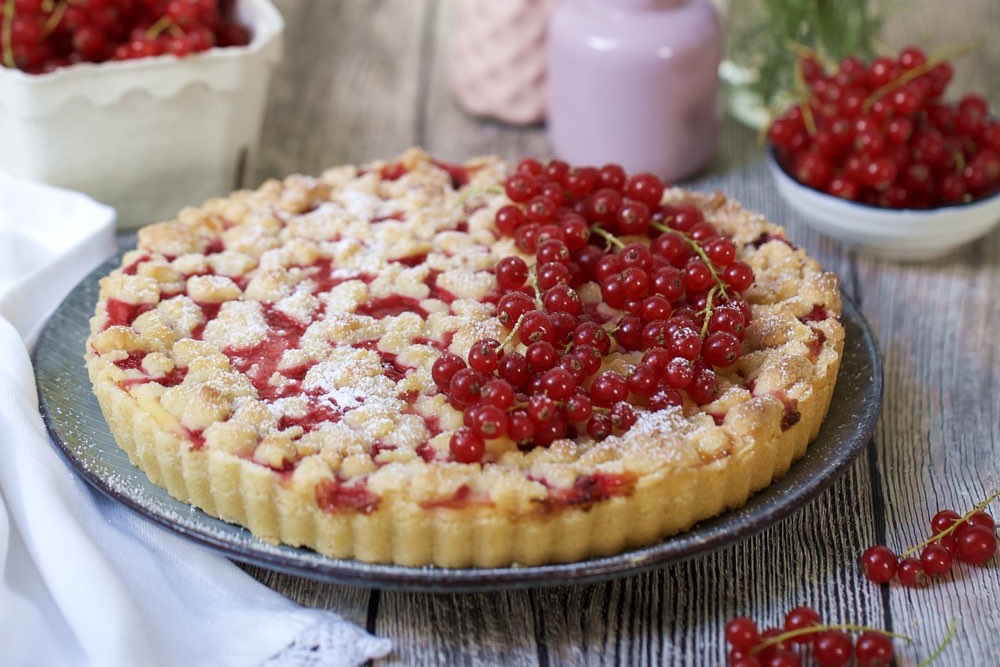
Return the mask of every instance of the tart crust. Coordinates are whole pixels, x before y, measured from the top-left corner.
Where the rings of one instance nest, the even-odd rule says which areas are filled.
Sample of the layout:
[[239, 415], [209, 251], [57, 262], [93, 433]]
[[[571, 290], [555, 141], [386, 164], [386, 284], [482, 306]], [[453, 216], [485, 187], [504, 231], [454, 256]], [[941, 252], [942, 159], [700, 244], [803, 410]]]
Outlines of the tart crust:
[[[500, 186], [511, 167], [496, 158], [480, 158], [459, 166], [441, 165], [416, 148], [390, 161], [331, 169], [317, 177], [294, 176], [181, 211], [177, 219], [145, 227], [119, 268], [103, 279], [85, 356], [93, 388], [116, 442], [153, 483], [213, 516], [244, 526], [265, 541], [307, 547], [332, 557], [414, 566], [495, 567], [578, 561], [651, 544], [747, 501], [750, 496], [784, 474], [817, 435], [831, 400], [843, 349], [838, 278], [784, 238], [784, 230], [724, 196], [668, 189], [664, 202], [695, 204], [738, 247], [738, 257], [753, 267], [756, 281], [744, 296], [754, 311], [737, 364], [719, 372], [723, 390], [716, 402], [641, 412], [634, 427], [597, 443], [584, 437], [523, 451], [506, 438], [490, 441], [483, 464], [453, 462], [447, 442], [463, 418], [435, 389], [430, 367], [444, 349], [465, 357], [475, 339], [505, 335], [487, 296], [497, 290], [491, 269], [499, 258], [519, 251], [492, 226], [495, 210], [509, 202]], [[627, 371], [640, 355], [622, 352], [605, 357], [605, 367]]]

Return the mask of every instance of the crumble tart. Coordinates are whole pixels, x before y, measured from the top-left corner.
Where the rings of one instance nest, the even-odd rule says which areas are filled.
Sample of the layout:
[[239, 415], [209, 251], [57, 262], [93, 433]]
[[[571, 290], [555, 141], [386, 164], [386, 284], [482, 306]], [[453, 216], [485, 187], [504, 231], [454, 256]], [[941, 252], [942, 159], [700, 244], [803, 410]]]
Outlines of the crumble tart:
[[[674, 188], [619, 188], [653, 204], [649, 233], [629, 236], [631, 221], [617, 225], [600, 206], [579, 206], [603, 190], [572, 190], [558, 206], [588, 222], [585, 249], [596, 257], [639, 245], [649, 246], [687, 214], [717, 230], [698, 243], [694, 229], [678, 222], [672, 234], [691, 244], [677, 262], [689, 292], [643, 321], [637, 300], [619, 302], [605, 272], [575, 246], [567, 259], [574, 300], [548, 304], [538, 231], [519, 233], [539, 214], [531, 208], [538, 193], [518, 191], [518, 177], [538, 171], [487, 157], [448, 166], [414, 148], [391, 161], [330, 169], [318, 177], [293, 176], [181, 211], [177, 219], [144, 227], [119, 268], [103, 278], [85, 354], [89, 375], [112, 434], [134, 464], [173, 496], [271, 542], [306, 547], [331, 557], [414, 566], [495, 567], [576, 561], [648, 545], [747, 501], [750, 495], [783, 475], [817, 435], [833, 394], [843, 346], [838, 279], [786, 239], [782, 229], [720, 194], [698, 194]], [[672, 348], [669, 340], [630, 333], [627, 317], [640, 317], [641, 330], [683, 314], [683, 334], [711, 335], [713, 301], [719, 311], [725, 299], [742, 306], [737, 352], [720, 365]], [[576, 328], [597, 325], [607, 342], [589, 373], [563, 361], [586, 347], [572, 331], [527, 330], [524, 313], [508, 305], [527, 294], [539, 311], [572, 312]], [[663, 363], [676, 358], [711, 377], [708, 394], [682, 381], [671, 387]], [[481, 415], [489, 379], [514, 389], [499, 426]], [[507, 257], [519, 257], [529, 272], [519, 289], [496, 268]], [[496, 367], [505, 359], [531, 359], [527, 377], [515, 380]], [[731, 288], [723, 262], [752, 268], [752, 282]], [[709, 288], [687, 278], [687, 265], [701, 261], [712, 269]], [[562, 356], [552, 365], [527, 349], [540, 339]], [[574, 376], [570, 392], [542, 378], [555, 368]], [[726, 252], [704, 251], [716, 237], [730, 240], [736, 256], [712, 261]], [[452, 380], [461, 368], [478, 373], [471, 389]], [[514, 207], [527, 215], [518, 228], [507, 219]], [[643, 294], [660, 297], [665, 291], [651, 284]]]

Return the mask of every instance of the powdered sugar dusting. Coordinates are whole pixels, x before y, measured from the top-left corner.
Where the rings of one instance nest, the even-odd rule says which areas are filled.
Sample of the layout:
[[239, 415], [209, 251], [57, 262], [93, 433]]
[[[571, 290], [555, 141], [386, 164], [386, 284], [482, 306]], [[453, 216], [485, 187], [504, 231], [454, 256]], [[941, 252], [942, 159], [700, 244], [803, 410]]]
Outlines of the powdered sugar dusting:
[[203, 340], [211, 343], [219, 349], [224, 349], [228, 347], [239, 348], [249, 348], [263, 340], [268, 335], [268, 327], [259, 303], [247, 301], [231, 301], [223, 304], [217, 316], [206, 324], [203, 334]]

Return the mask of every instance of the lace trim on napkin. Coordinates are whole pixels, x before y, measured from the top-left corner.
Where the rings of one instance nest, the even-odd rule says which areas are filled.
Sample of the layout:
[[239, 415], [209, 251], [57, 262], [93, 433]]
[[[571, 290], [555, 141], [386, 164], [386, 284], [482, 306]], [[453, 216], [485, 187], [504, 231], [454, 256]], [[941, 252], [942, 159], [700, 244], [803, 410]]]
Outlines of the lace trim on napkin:
[[358, 626], [344, 621], [339, 620], [318, 622], [300, 634], [289, 646], [259, 665], [259, 667], [357, 667], [372, 659], [384, 657], [391, 651], [391, 642], [386, 639], [371, 636]]

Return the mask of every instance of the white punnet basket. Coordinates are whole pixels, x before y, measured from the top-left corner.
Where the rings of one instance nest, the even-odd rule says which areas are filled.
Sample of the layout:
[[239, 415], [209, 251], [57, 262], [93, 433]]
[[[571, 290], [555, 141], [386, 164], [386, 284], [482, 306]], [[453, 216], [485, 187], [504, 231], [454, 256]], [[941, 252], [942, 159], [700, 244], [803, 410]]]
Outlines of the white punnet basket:
[[282, 16], [269, 0], [239, 0], [239, 17], [252, 29], [253, 39], [246, 47], [217, 48], [185, 58], [162, 56], [138, 60], [77, 65], [42, 75], [33, 75], [0, 67], [0, 168], [14, 175], [80, 191], [116, 208], [120, 228], [130, 228], [174, 216], [181, 207], [230, 192], [252, 168], [257, 148], [271, 72], [281, 57]]

